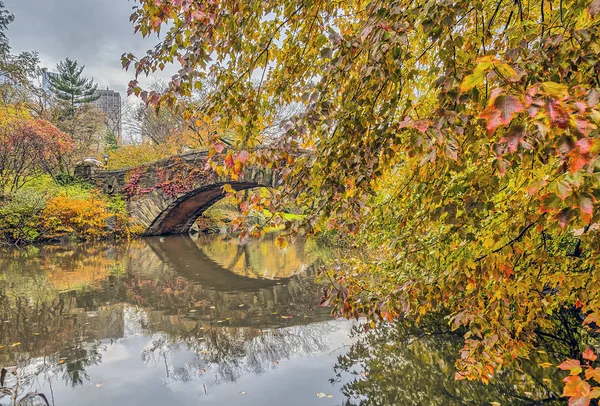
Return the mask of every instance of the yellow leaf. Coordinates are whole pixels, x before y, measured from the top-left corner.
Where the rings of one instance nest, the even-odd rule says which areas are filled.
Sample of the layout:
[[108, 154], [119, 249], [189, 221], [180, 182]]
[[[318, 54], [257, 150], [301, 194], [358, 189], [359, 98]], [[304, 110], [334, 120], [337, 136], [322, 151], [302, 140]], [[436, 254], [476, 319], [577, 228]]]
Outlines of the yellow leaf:
[[489, 237], [485, 239], [483, 243], [484, 248], [488, 249], [494, 246], [495, 242], [494, 238], [493, 237]]
[[284, 237], [280, 236], [276, 239], [275, 244], [278, 248], [282, 250], [284, 249], [288, 246], [288, 242], [287, 241]]

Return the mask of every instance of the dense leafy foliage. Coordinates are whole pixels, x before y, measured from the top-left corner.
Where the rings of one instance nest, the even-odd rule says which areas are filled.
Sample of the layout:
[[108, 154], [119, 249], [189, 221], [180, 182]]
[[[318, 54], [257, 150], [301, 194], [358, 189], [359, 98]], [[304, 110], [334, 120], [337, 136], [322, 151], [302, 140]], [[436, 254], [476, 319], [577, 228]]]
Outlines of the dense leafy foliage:
[[99, 96], [96, 91], [98, 86], [92, 82], [93, 80], [82, 76], [85, 66], [81, 66], [75, 61], [68, 58], [57, 65], [58, 74], [49, 74], [48, 78], [50, 83], [50, 90], [55, 94], [56, 98], [66, 104], [72, 113], [78, 106], [97, 100]]
[[[237, 147], [245, 150], [260, 144], [277, 108], [296, 102], [305, 104], [303, 112], [289, 121], [286, 132], [271, 149], [261, 149], [254, 155], [229, 153], [223, 167], [235, 171], [248, 162], [258, 161], [271, 166], [293, 161], [296, 165], [284, 171], [286, 182], [280, 195], [269, 202], [274, 213], [287, 198], [312, 208], [310, 217], [293, 232], [311, 232], [333, 227], [356, 234], [369, 254], [340, 267], [326, 295], [335, 303], [338, 315], [368, 316], [373, 322], [403, 316], [418, 320], [425, 313], [448, 312], [451, 326], [467, 328], [457, 366], [457, 379], [489, 379], [502, 367], [534, 350], [538, 334], [552, 325], [552, 314], [573, 307], [594, 329], [600, 304], [597, 270], [600, 242], [597, 227], [597, 201], [600, 197], [599, 96], [600, 2], [596, 0], [530, 1], [475, 0], [444, 1], [418, 0], [320, 2], [255, 0], [251, 1], [141, 0], [131, 19], [144, 36], [163, 30], [163, 41], [142, 58], [124, 54], [123, 64], [143, 76], [174, 62], [182, 66], [165, 93], [147, 92], [134, 79], [129, 91], [156, 105], [176, 106], [179, 98], [188, 96], [210, 74], [218, 85], [201, 110], [186, 106], [186, 114], [192, 118], [204, 114], [221, 118], [221, 126], [235, 126]], [[565, 391], [574, 404], [586, 404], [598, 394], [598, 389]], [[313, 152], [294, 159], [296, 147], [309, 148]], [[576, 345], [585, 350], [585, 333]]]
[[34, 177], [47, 173], [53, 175], [59, 165], [61, 156], [70, 151], [73, 147], [72, 139], [49, 122], [44, 120], [32, 118], [28, 111], [20, 106], [9, 105], [4, 107], [0, 105], [0, 197], [6, 192], [13, 192], [19, 189]]

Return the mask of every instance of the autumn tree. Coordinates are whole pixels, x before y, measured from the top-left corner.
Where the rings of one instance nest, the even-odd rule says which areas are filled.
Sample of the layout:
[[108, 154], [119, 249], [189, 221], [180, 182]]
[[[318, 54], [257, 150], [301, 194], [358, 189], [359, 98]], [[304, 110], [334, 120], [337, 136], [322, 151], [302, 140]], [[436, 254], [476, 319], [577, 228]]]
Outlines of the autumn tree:
[[69, 151], [73, 146], [71, 138], [50, 123], [44, 120], [32, 118], [25, 108], [16, 106], [0, 107], [0, 196], [16, 191], [33, 178], [45, 173], [55, 177], [61, 156]]
[[17, 55], [12, 53], [8, 38], [5, 32], [14, 20], [14, 15], [5, 8], [4, 2], [0, 2], [0, 101], [5, 104], [29, 102], [33, 96], [37, 96], [38, 92], [33, 83], [35, 78], [39, 75], [39, 59], [36, 52], [23, 52]]
[[55, 107], [54, 117], [56, 126], [64, 132], [70, 135], [74, 143], [74, 147], [61, 156], [61, 168], [64, 173], [68, 174], [72, 174], [75, 163], [80, 160], [87, 157], [99, 157], [103, 154], [107, 140], [106, 115], [92, 104], [85, 104], [76, 109], [73, 113], [66, 116], [62, 114], [63, 110], [60, 106]]
[[[221, 128], [234, 128], [233, 147], [241, 152], [228, 151], [221, 170], [237, 171], [246, 164], [258, 162], [281, 170], [286, 183], [271, 201], [249, 202], [277, 212], [286, 198], [313, 208], [304, 222], [286, 227], [291, 234], [333, 228], [353, 234], [370, 255], [348, 260], [331, 275], [333, 282], [324, 300], [334, 302], [336, 315], [365, 316], [372, 322], [403, 317], [418, 321], [425, 313], [447, 313], [452, 327], [465, 328], [464, 345], [457, 362], [457, 379], [491, 379], [498, 369], [533, 351], [539, 334], [552, 326], [557, 314], [574, 314], [585, 320], [591, 334], [597, 326], [600, 298], [597, 264], [600, 258], [597, 202], [600, 197], [599, 86], [600, 0], [529, 1], [461, 0], [451, 2], [418, 0], [316, 2], [254, 0], [250, 1], [141, 0], [131, 19], [142, 36], [161, 31], [163, 41], [139, 60], [132, 54], [123, 55], [123, 66], [133, 68], [137, 76], [154, 72], [173, 62], [182, 66], [164, 92], [145, 91], [135, 78], [128, 89], [150, 104], [179, 108], [192, 119], [206, 115], [217, 118]], [[596, 361], [593, 351], [572, 364], [564, 395], [583, 405], [600, 394], [593, 381]], [[248, 158], [247, 153], [262, 143], [261, 131], [273, 124], [277, 109], [292, 103], [302, 103], [301, 113], [287, 121], [286, 134], [268, 149], [260, 148]], [[201, 106], [178, 104], [195, 90], [209, 74], [215, 78], [216, 88]], [[577, 345], [584, 351], [592, 335], [583, 333]], [[297, 154], [298, 147], [312, 150], [309, 154]], [[224, 149], [214, 138], [216, 152]]]

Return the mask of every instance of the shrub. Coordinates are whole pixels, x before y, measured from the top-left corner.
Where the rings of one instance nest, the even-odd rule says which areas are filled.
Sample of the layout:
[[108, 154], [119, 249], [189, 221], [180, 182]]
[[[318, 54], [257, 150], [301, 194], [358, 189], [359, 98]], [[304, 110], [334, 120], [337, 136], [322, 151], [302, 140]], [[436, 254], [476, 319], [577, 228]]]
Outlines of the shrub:
[[40, 216], [46, 204], [46, 198], [42, 192], [28, 189], [16, 191], [0, 208], [0, 238], [5, 241], [17, 244], [30, 243], [39, 238], [40, 234], [38, 227], [40, 220]]
[[74, 233], [80, 238], [85, 239], [97, 239], [107, 235], [107, 230], [106, 228], [107, 220], [111, 215], [106, 202], [93, 194], [86, 198], [73, 197], [66, 195], [59, 195], [49, 199], [43, 213], [42, 220], [43, 226], [47, 233], [46, 236], [51, 238]]
[[125, 145], [109, 152], [108, 165], [109, 169], [116, 169], [134, 167], [162, 159], [172, 155], [171, 151], [168, 147], [155, 145], [150, 143], [142, 143], [135, 145]]

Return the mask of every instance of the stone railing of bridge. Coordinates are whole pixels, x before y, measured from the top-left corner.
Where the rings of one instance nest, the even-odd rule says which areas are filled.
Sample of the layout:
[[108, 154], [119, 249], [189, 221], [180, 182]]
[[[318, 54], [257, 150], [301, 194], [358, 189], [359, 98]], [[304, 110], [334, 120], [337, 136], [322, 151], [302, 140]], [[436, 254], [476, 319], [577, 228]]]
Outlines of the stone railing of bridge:
[[143, 227], [146, 235], [186, 234], [198, 217], [213, 204], [224, 196], [223, 186], [228, 183], [235, 191], [259, 187], [276, 187], [278, 180], [275, 171], [267, 168], [251, 165], [244, 167], [237, 180], [225, 175], [218, 175], [208, 164], [208, 151], [197, 151], [178, 155], [137, 167], [115, 170], [103, 170], [93, 161], [85, 160], [75, 168], [75, 175], [95, 186], [108, 195], [121, 195], [125, 197], [129, 214]]

